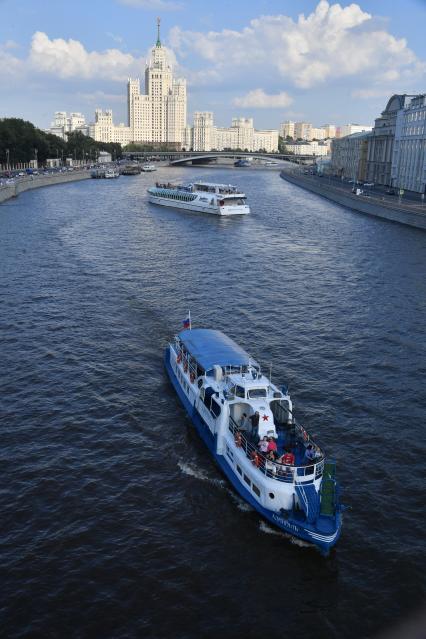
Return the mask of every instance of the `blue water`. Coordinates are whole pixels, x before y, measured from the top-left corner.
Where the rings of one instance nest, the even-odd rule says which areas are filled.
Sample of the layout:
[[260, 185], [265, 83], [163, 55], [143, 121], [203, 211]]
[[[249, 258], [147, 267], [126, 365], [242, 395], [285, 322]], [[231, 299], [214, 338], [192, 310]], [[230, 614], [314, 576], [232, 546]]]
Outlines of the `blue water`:
[[[154, 179], [196, 178], [236, 183], [247, 192], [252, 215], [226, 220], [147, 204], [145, 189], [154, 180], [151, 175], [79, 182], [29, 192], [0, 206], [0, 323], [1, 527], [0, 635], [7, 637], [162, 637], [185, 638], [251, 637], [346, 638], [372, 637], [408, 618], [423, 603], [425, 587], [424, 466], [426, 267], [426, 233], [351, 212], [281, 180], [276, 170], [160, 169]], [[164, 344], [179, 328], [189, 308], [195, 325], [222, 329], [248, 350], [278, 382], [289, 383], [297, 417], [337, 461], [347, 510], [341, 540], [328, 560], [309, 547], [295, 543], [267, 525], [234, 494], [209, 457], [175, 395], [162, 366]]]

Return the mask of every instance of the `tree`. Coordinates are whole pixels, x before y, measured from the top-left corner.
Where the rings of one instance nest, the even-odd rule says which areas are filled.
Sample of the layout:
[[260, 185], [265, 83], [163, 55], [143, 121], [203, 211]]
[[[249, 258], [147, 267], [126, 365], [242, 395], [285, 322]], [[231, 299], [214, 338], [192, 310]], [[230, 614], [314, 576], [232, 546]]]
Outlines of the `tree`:
[[0, 163], [5, 165], [8, 157], [11, 165], [19, 163], [28, 163], [36, 158], [40, 164], [44, 164], [47, 158], [71, 157], [80, 160], [85, 160], [91, 157], [95, 158], [99, 151], [109, 151], [115, 159], [122, 158], [121, 144], [98, 142], [80, 132], [68, 133], [66, 141], [59, 137], [36, 128], [32, 123], [16, 118], [5, 118], [0, 120]]

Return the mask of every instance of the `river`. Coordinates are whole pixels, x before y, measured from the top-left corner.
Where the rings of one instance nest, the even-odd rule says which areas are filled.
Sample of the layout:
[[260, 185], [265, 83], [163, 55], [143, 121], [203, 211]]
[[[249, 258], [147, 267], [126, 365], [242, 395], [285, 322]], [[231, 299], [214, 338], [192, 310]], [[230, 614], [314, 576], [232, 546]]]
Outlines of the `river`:
[[[426, 233], [352, 212], [283, 181], [276, 170], [161, 168], [154, 174], [77, 182], [26, 193], [0, 207], [1, 466], [1, 580], [0, 615], [3, 637], [199, 638], [280, 637], [351, 639], [373, 636], [410, 617], [424, 598], [424, 434], [425, 398]], [[233, 492], [198, 439], [165, 374], [162, 361], [166, 341], [179, 331], [189, 308], [194, 325], [223, 329], [272, 372], [273, 382], [289, 384], [297, 417], [337, 461], [346, 510], [341, 539], [329, 558], [271, 528]], [[235, 183], [247, 192], [251, 215], [229, 219], [158, 207], [147, 202], [145, 189], [154, 180], [199, 178]]]

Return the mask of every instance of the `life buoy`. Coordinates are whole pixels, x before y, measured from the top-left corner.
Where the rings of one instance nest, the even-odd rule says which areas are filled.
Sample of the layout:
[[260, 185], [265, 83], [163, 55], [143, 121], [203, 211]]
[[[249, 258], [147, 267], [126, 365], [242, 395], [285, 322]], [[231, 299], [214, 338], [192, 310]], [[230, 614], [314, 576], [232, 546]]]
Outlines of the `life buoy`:
[[302, 431], [304, 441], [307, 441], [308, 439], [308, 435], [307, 433], [303, 428]]
[[182, 356], [181, 353], [179, 353], [176, 360], [178, 364], [180, 364], [182, 360]]
[[188, 363], [189, 362], [185, 361], [184, 366], [184, 372], [186, 373], [188, 370]]
[[242, 445], [242, 438], [241, 433], [237, 431], [235, 434], [234, 439], [235, 443], [237, 447], [241, 447]]
[[190, 374], [190, 379], [191, 383], [194, 383], [195, 379], [195, 375], [192, 371]]
[[261, 458], [259, 454], [255, 451], [253, 451], [251, 455], [252, 463], [257, 467], [259, 467], [261, 462]]

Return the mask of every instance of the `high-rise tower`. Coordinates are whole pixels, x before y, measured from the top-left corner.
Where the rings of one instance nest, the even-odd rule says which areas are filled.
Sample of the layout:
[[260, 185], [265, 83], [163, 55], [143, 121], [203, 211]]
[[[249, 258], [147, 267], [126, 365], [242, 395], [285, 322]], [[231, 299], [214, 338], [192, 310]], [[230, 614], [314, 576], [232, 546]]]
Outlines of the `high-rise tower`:
[[186, 107], [187, 103], [186, 90], [186, 81], [180, 79], [174, 80], [172, 68], [167, 50], [162, 46], [160, 35], [160, 19], [157, 18], [157, 40], [146, 66], [145, 73], [145, 94], [140, 94], [139, 80], [128, 79], [128, 116], [132, 139], [136, 142], [153, 142], [158, 144], [177, 143], [182, 143], [186, 121]]

